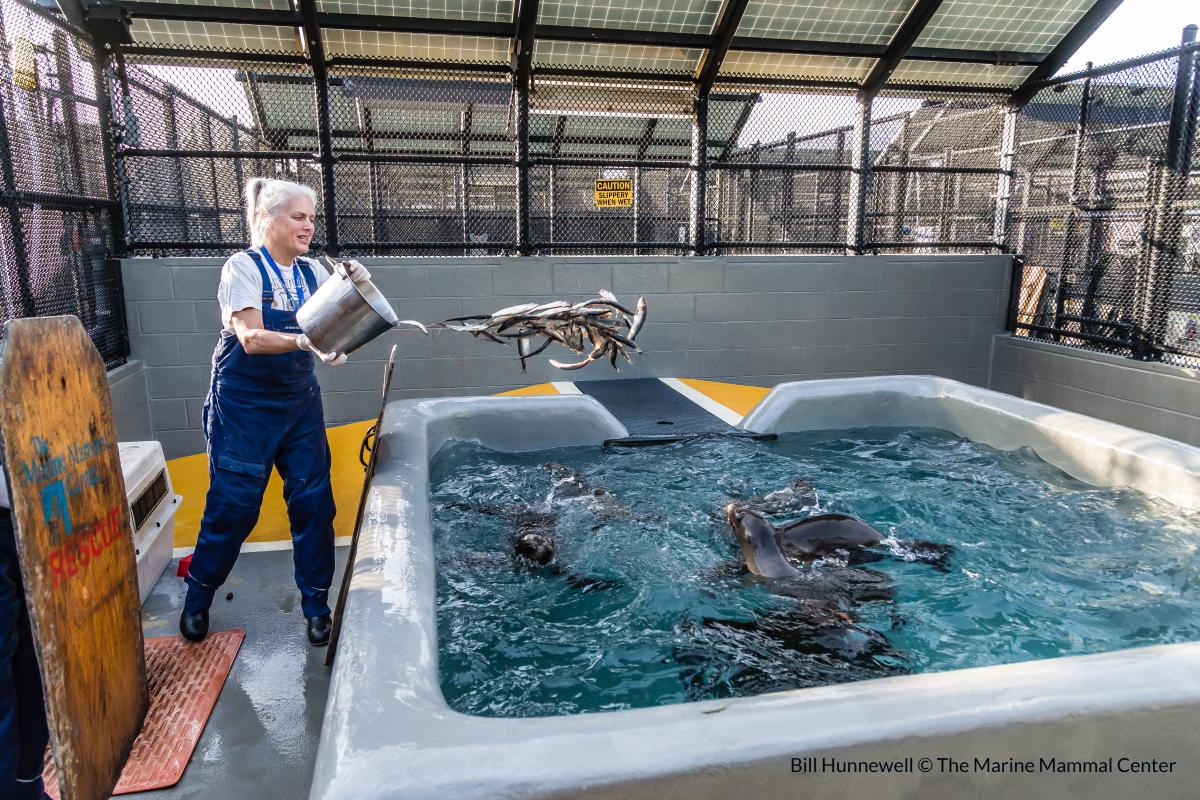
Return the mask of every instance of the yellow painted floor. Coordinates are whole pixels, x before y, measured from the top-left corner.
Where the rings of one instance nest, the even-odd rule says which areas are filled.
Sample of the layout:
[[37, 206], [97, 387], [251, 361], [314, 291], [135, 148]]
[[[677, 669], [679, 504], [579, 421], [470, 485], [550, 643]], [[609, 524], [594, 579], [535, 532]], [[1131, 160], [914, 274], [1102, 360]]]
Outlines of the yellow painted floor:
[[[335, 501], [338, 511], [335, 521], [335, 535], [339, 537], [351, 536], [362, 486], [363, 468], [359, 460], [361, 442], [373, 421], [364, 421], [327, 428], [332, 456], [331, 474]], [[195, 544], [209, 482], [207, 454], [202, 453], [171, 460], [167, 465], [175, 492], [184, 498], [175, 518], [175, 548], [191, 548]], [[258, 523], [247, 541], [255, 543], [289, 541], [290, 529], [282, 496], [282, 480], [274, 469], [266, 491]], [[680, 379], [684, 383], [739, 415], [745, 416], [769, 392], [768, 388], [732, 384], [696, 379]], [[550, 382], [499, 393], [504, 396], [558, 395], [558, 389]]]

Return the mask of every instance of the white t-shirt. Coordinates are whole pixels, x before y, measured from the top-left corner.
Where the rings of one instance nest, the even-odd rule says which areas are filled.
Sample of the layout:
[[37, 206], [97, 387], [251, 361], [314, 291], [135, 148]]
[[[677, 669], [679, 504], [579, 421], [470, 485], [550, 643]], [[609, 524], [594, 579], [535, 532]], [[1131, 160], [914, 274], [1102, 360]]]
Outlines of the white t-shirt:
[[[217, 298], [220, 305], [223, 325], [222, 336], [234, 335], [231, 323], [233, 313], [248, 308], [261, 309], [263, 288], [259, 270], [250, 256], [243, 250], [231, 256], [222, 267]], [[298, 266], [278, 265], [284, 280], [282, 285], [264, 257], [263, 263], [271, 283], [274, 298], [271, 307], [277, 310], [297, 310], [293, 307], [296, 296], [295, 281], [299, 280], [304, 285], [304, 300], [307, 301], [311, 294]], [[307, 259], [314, 275], [318, 288], [332, 276], [314, 259]]]

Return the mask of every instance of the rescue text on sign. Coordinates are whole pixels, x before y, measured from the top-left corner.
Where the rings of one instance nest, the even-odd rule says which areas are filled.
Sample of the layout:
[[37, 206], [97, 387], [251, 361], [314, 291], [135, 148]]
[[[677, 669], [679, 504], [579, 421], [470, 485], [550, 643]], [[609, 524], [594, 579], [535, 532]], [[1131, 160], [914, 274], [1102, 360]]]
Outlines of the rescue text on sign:
[[597, 208], [614, 207], [630, 207], [633, 203], [633, 194], [632, 179], [614, 179], [612, 180], [595, 180], [595, 204]]

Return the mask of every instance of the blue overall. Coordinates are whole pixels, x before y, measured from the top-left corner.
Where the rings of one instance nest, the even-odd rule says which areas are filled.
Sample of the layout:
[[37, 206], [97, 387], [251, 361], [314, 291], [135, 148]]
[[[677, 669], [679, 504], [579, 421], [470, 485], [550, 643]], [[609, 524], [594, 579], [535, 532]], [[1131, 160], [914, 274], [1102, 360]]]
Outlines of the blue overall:
[[[197, 543], [186, 580], [189, 587], [184, 609], [190, 614], [209, 608], [215, 593], [229, 575], [243, 543], [256, 524], [272, 465], [280, 471], [292, 534], [295, 579], [302, 596], [303, 613], [307, 618], [331, 613], [327, 601], [334, 570], [334, 503], [330, 480], [330, 460], [320, 389], [313, 371], [313, 355], [307, 351], [253, 355], [247, 354], [236, 335], [223, 336], [214, 350], [211, 388], [203, 408], [203, 423], [208, 446], [210, 482]], [[295, 312], [272, 309], [273, 293], [266, 266], [257, 250], [246, 250], [257, 266], [262, 280], [262, 316], [266, 330], [300, 334]], [[316, 291], [316, 280], [308, 263], [297, 258], [309, 295]], [[297, 309], [304, 300], [303, 283], [295, 280], [298, 296], [292, 306]], [[282, 283], [280, 270], [265, 249], [261, 252]]]
[[41, 777], [49, 734], [46, 721], [42, 685], [26, 605], [10, 511], [0, 508], [0, 800], [43, 800]]

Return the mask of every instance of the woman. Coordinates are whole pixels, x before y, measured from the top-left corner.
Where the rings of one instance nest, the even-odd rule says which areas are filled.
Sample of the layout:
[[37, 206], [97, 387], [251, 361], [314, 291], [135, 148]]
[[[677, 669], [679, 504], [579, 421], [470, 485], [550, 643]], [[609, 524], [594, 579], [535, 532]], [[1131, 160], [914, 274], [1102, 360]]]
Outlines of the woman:
[[[186, 579], [189, 588], [180, 622], [181, 633], [192, 642], [206, 637], [212, 599], [231, 571], [242, 544], [255, 525], [272, 466], [280, 472], [292, 532], [296, 582], [300, 590], [309, 641], [315, 645], [327, 644], [331, 626], [328, 594], [334, 570], [333, 520], [335, 511], [330, 481], [330, 461], [320, 389], [313, 371], [313, 354], [331, 366], [345, 363], [346, 355], [320, 352], [298, 328], [295, 311], [330, 277], [324, 269], [299, 256], [308, 250], [315, 224], [315, 196], [309, 187], [285, 181], [255, 177], [246, 186], [247, 219], [253, 247], [230, 257], [223, 267], [218, 292], [224, 329], [214, 352], [211, 387], [202, 414], [208, 449], [210, 482], [196, 547]], [[366, 280], [370, 274], [356, 261], [340, 266], [351, 280]]]

